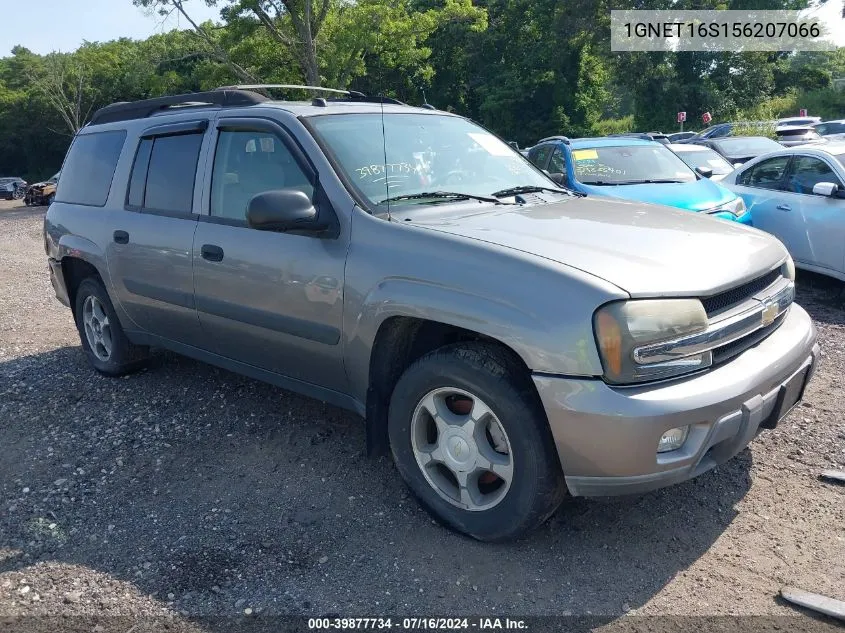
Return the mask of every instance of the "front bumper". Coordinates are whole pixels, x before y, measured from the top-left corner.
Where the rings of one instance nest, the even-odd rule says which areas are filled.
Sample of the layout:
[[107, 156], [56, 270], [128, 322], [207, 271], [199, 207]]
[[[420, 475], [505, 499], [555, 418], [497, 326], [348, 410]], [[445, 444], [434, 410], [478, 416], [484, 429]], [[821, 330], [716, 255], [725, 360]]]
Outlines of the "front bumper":
[[[799, 395], [812, 375], [819, 358], [815, 329], [809, 316], [800, 306], [794, 303], [780, 327], [764, 340], [719, 367], [690, 378], [640, 387], [614, 388], [597, 379], [569, 378], [535, 374], [533, 378], [546, 412], [570, 493], [575, 496], [599, 496], [638, 493], [685, 481], [727, 461], [745, 448], [761, 429], [761, 425], [772, 426], [778, 422], [776, 409], [783, 386], [801, 381]], [[680, 449], [660, 454], [656, 452], [659, 438], [670, 429], [691, 424], [688, 438]]]

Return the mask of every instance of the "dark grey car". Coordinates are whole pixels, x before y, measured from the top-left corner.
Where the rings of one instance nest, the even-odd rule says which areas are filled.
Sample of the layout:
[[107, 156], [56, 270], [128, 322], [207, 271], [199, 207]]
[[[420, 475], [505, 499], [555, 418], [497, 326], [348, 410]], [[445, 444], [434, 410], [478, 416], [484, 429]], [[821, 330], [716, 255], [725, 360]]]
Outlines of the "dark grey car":
[[678, 210], [581, 196], [560, 188], [501, 139], [462, 117], [353, 95], [309, 102], [277, 102], [247, 90], [223, 90], [107, 107], [73, 141], [44, 227], [51, 277], [58, 298], [72, 309], [87, 358], [99, 372], [118, 376], [142, 365], [150, 345], [166, 348], [354, 410], [366, 420], [370, 451], [391, 450], [398, 469], [420, 501], [442, 521], [481, 540], [503, 540], [519, 536], [549, 517], [566, 495], [610, 495], [648, 490], [688, 479], [737, 454], [764, 428], [771, 428], [799, 401], [819, 355], [815, 331], [807, 313], [794, 303], [794, 267], [782, 244], [763, 232]]

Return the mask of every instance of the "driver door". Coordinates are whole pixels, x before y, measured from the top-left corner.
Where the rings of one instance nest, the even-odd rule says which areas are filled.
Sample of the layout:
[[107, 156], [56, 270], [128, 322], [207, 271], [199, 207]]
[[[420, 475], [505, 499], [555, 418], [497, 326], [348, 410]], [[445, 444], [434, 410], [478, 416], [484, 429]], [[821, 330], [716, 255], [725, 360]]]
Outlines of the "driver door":
[[308, 194], [320, 211], [333, 212], [319, 185], [316, 171], [284, 128], [266, 119], [220, 118], [216, 133], [209, 194], [208, 214], [199, 219], [193, 246], [195, 302], [209, 352], [292, 378], [337, 390], [346, 389], [340, 345], [342, 316], [344, 271], [349, 234], [345, 228], [335, 238], [252, 229], [246, 223], [246, 209], [252, 196], [268, 191], [292, 187]]

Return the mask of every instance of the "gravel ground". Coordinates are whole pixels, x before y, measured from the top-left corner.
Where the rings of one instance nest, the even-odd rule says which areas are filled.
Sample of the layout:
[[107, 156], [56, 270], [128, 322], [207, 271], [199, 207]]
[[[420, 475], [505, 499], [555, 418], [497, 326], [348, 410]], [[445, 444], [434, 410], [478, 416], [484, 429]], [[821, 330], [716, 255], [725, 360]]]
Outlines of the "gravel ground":
[[[801, 405], [777, 429], [763, 434], [741, 456], [693, 481], [646, 495], [606, 500], [569, 500], [545, 526], [522, 542], [505, 545], [480, 544], [438, 527], [408, 495], [389, 459], [366, 458], [361, 420], [339, 409], [169, 353], [159, 353], [150, 369], [123, 379], [102, 378], [87, 367], [69, 311], [55, 300], [48, 279], [40, 229], [44, 211], [0, 202], [0, 627], [19, 616], [60, 616], [54, 631], [69, 628], [74, 616], [166, 616], [170, 630], [237, 630], [203, 623], [197, 616], [250, 616], [253, 622], [276, 614], [533, 615], [605, 615], [623, 628], [639, 615], [796, 615], [774, 595], [786, 583], [845, 601], [845, 488], [817, 480], [820, 469], [845, 466], [842, 384], [845, 365], [845, 304], [838, 283], [804, 275], [799, 280], [799, 300], [817, 321], [825, 358]], [[790, 628], [829, 625], [803, 615], [790, 619]]]

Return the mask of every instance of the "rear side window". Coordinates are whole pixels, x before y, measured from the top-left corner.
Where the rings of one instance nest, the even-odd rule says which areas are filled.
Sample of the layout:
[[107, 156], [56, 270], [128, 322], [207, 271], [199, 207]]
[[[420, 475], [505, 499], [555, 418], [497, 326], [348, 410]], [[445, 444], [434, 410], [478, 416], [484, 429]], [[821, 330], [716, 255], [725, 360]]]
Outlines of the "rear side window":
[[137, 150], [129, 185], [127, 204], [133, 207], [161, 211], [184, 213], [188, 214], [192, 212], [194, 186], [199, 154], [203, 139], [203, 133], [191, 133], [142, 139]]
[[118, 130], [77, 136], [70, 149], [62, 170], [62, 176], [56, 194], [57, 201], [75, 204], [103, 207], [106, 203], [115, 171], [126, 137], [126, 130]]

